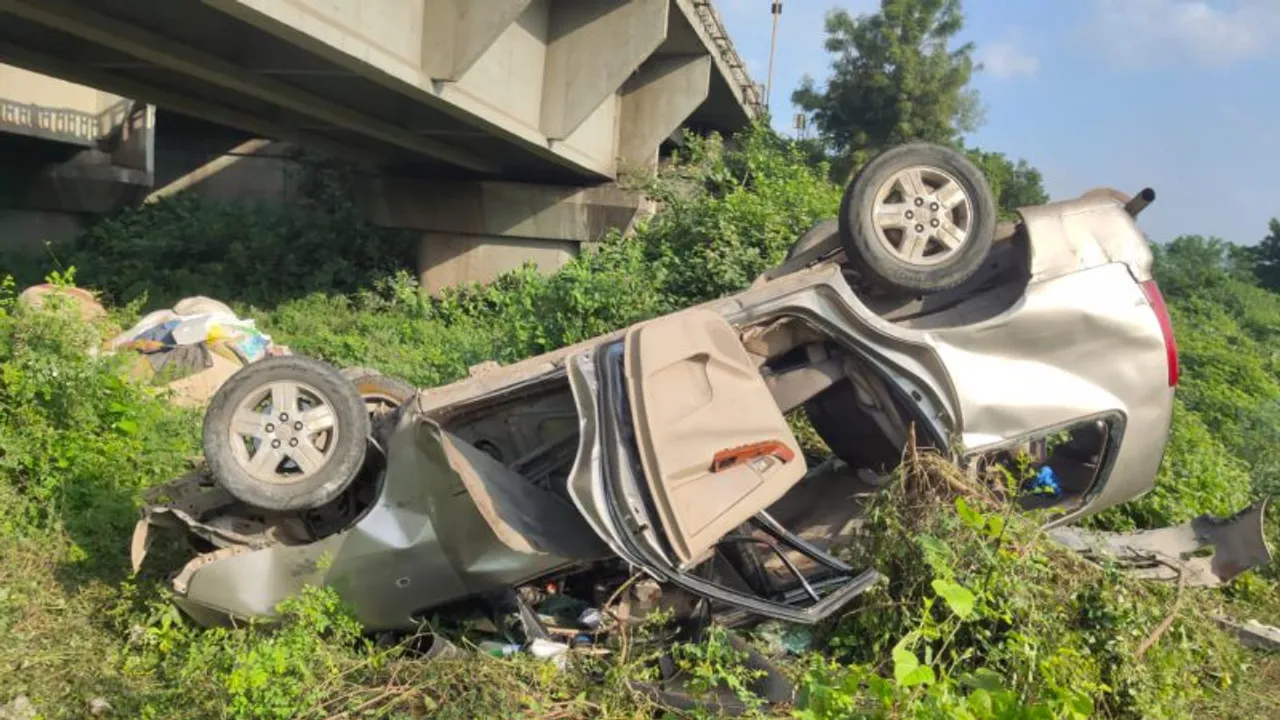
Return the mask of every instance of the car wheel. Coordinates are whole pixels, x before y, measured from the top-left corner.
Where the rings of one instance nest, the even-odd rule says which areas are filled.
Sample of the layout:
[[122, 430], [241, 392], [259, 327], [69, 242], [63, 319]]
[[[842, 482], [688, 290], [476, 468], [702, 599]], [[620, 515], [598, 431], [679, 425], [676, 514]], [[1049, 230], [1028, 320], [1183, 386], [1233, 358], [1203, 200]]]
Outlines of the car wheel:
[[960, 152], [928, 143], [912, 143], [890, 149], [870, 161], [845, 191], [839, 218], [841, 239], [851, 266], [873, 284], [891, 291], [929, 293], [949, 289], [969, 278], [980, 268], [992, 245], [997, 213], [994, 197], [981, 171]]
[[230, 494], [249, 505], [268, 510], [282, 511], [318, 508], [338, 496], [357, 476], [365, 459], [370, 422], [364, 402], [353, 384], [335, 369], [321, 361], [298, 356], [266, 358], [237, 371], [216, 393], [205, 415], [202, 444], [211, 474]]
[[828, 219], [817, 222], [794, 243], [789, 250], [786, 259], [791, 260], [803, 254], [820, 246], [833, 250], [839, 246], [838, 220]]
[[340, 373], [353, 384], [362, 398], [367, 410], [371, 417], [393, 410], [401, 406], [417, 392], [416, 388], [407, 382], [371, 369], [359, 367], [343, 368]]

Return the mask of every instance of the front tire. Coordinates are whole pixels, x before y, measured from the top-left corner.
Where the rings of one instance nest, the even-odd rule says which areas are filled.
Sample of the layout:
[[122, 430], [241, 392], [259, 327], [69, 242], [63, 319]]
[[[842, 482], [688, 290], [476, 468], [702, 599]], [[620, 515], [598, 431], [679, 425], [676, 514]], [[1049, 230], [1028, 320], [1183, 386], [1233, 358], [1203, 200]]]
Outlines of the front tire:
[[203, 440], [206, 461], [215, 480], [238, 500], [263, 510], [286, 511], [317, 508], [334, 499], [356, 478], [364, 462], [370, 423], [365, 404], [354, 385], [334, 368], [318, 360], [297, 356], [264, 358], [239, 370], [215, 393], [204, 419]]

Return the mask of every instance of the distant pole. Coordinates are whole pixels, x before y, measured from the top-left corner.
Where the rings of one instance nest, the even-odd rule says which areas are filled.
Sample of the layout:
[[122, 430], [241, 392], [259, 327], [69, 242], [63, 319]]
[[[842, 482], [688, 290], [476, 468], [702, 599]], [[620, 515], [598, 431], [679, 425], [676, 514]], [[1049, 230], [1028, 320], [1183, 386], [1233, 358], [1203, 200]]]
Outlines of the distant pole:
[[779, 20], [782, 10], [782, 1], [774, 1], [771, 6], [772, 22], [772, 33], [768, 67], [768, 73], [765, 103], [766, 109], [770, 108], [773, 77], [774, 63], [777, 41], [777, 35]]

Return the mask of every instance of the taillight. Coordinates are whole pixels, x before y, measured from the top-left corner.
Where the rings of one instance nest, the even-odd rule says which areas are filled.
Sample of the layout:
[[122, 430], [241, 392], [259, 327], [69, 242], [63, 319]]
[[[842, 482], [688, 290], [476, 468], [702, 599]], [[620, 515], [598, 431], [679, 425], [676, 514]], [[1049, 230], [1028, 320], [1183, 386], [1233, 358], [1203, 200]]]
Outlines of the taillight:
[[1158, 319], [1163, 337], [1166, 350], [1169, 388], [1177, 385], [1179, 380], [1179, 368], [1177, 348], [1170, 315], [1161, 292], [1155, 280], [1149, 280], [1141, 283], [1142, 288]]

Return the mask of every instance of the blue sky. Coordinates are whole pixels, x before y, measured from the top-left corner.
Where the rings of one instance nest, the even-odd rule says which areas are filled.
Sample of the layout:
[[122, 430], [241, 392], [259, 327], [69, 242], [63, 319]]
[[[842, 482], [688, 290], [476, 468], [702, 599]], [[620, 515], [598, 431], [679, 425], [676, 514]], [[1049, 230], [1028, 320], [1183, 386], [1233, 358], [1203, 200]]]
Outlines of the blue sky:
[[[1092, 187], [1107, 185], [1132, 193], [1148, 185], [1157, 190], [1158, 199], [1141, 220], [1152, 240], [1165, 241], [1181, 234], [1213, 235], [1250, 245], [1266, 234], [1267, 219], [1280, 215], [1280, 0], [965, 0], [966, 25], [961, 40], [972, 40], [986, 69], [973, 80], [986, 108], [986, 123], [969, 139], [978, 146], [1024, 158], [1041, 170], [1053, 198], [1070, 198]], [[789, 131], [795, 111], [789, 96], [806, 72], [822, 84], [830, 64], [823, 48], [823, 16], [831, 7], [843, 7], [856, 14], [878, 8], [877, 0], [785, 0], [779, 31], [772, 100], [776, 126]], [[765, 82], [770, 40], [770, 0], [718, 0], [717, 5], [736, 45], [757, 82]]]

